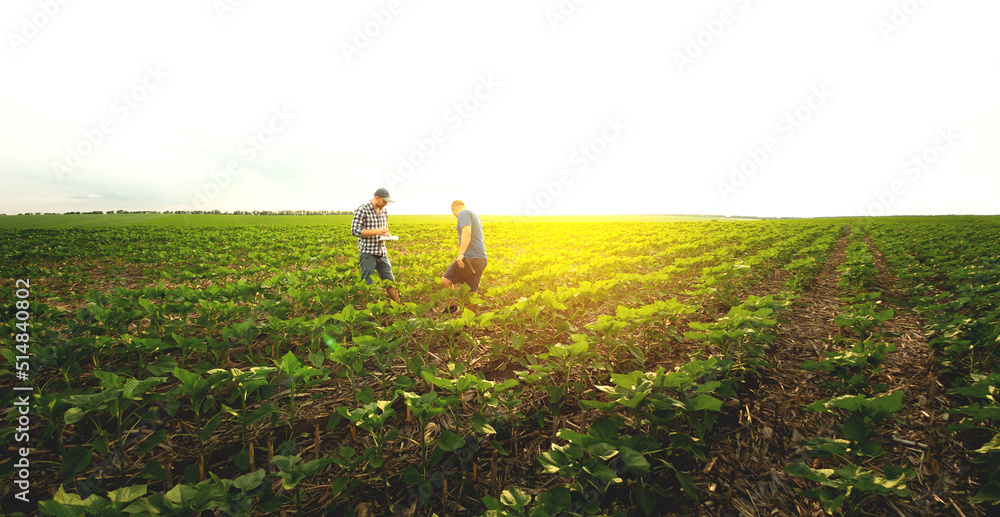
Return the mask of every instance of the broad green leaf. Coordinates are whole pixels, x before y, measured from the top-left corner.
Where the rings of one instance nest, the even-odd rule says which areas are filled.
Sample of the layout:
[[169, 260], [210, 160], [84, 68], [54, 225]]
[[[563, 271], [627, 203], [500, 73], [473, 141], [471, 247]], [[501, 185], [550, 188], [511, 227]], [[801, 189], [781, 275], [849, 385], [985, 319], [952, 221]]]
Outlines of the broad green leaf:
[[787, 466], [783, 469], [791, 476], [798, 477], [812, 481], [822, 483], [828, 481], [829, 477], [835, 472], [831, 469], [814, 469], [802, 463], [797, 463]]
[[504, 505], [518, 512], [522, 511], [531, 501], [531, 496], [527, 494], [519, 488], [513, 487], [510, 489], [506, 490], [501, 493], [500, 502]]
[[720, 411], [723, 401], [706, 394], [703, 394], [690, 401], [690, 411]]
[[591, 474], [592, 479], [600, 480], [612, 484], [619, 484], [623, 482], [622, 478], [613, 470], [604, 463], [597, 462], [592, 460], [583, 469]]
[[407, 465], [403, 472], [403, 480], [407, 485], [412, 486], [416, 486], [425, 481], [425, 479], [418, 469], [412, 465]]
[[86, 508], [82, 506], [71, 506], [52, 500], [40, 501], [38, 504], [38, 509], [42, 515], [49, 515], [57, 517], [76, 517], [84, 515]]
[[254, 472], [242, 475], [233, 480], [233, 486], [239, 490], [245, 492], [257, 488], [263, 481], [266, 474], [265, 469], [259, 469]]
[[337, 478], [333, 480], [331, 488], [331, 492], [335, 498], [341, 494], [348, 485], [350, 480], [349, 478]]
[[60, 474], [64, 485], [68, 485], [72, 486], [74, 477], [90, 465], [93, 457], [93, 452], [89, 449], [87, 449], [80, 445], [77, 445], [65, 453], [60, 466]]
[[438, 447], [443, 450], [448, 451], [453, 451], [465, 445], [465, 439], [458, 435], [448, 430], [443, 430], [441, 436], [438, 441]]
[[79, 407], [70, 407], [64, 414], [64, 420], [65, 424], [70, 425], [77, 423], [81, 420], [86, 416], [87, 412]]
[[139, 485], [137, 486], [133, 486], [121, 488], [107, 493], [108, 499], [115, 505], [123, 505], [143, 496], [147, 493], [147, 485]]
[[876, 422], [880, 421], [889, 415], [903, 409], [902, 399], [905, 392], [900, 390], [890, 394], [879, 395], [870, 401], [869, 410], [865, 413]]
[[610, 417], [602, 417], [594, 422], [587, 430], [588, 435], [602, 441], [615, 441], [619, 437], [616, 420]]
[[641, 476], [645, 476], [648, 472], [650, 467], [649, 463], [642, 454], [627, 446], [620, 446], [619, 449], [621, 455], [620, 458], [622, 466], [627, 469]]
[[482, 435], [496, 434], [496, 430], [489, 424], [485, 416], [478, 412], [476, 412], [472, 418], [470, 424], [475, 432]]
[[605, 442], [597, 442], [586, 446], [586, 450], [593, 456], [605, 461], [609, 460], [619, 454], [619, 450], [612, 445]]
[[161, 443], [166, 438], [167, 434], [165, 429], [159, 429], [147, 437], [137, 451], [138, 456], [144, 455]]
[[864, 417], [859, 413], [854, 413], [845, 421], [841, 428], [842, 433], [849, 439], [858, 442], [862, 442], [871, 432], [869, 427], [864, 421]]
[[989, 454], [995, 452], [1000, 451], [1000, 433], [993, 435], [991, 440], [978, 449], [972, 451], [980, 454]]
[[165, 470], [159, 462], [153, 461], [145, 466], [139, 476], [140, 478], [159, 481], [166, 478]]
[[675, 476], [680, 483], [686, 495], [694, 501], [699, 501], [697, 489], [691, 477], [688, 473], [676, 469]]
[[214, 432], [219, 426], [222, 422], [222, 417], [221, 413], [211, 418], [198, 433], [199, 439], [203, 441], [208, 440]]

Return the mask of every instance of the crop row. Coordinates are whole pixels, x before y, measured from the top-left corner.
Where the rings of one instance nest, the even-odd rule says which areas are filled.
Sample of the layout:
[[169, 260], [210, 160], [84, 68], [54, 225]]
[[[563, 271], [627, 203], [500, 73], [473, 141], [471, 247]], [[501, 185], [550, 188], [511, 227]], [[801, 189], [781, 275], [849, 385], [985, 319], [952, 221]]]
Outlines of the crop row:
[[818, 386], [835, 394], [805, 406], [812, 411], [831, 414], [840, 419], [838, 424], [839, 436], [817, 436], [808, 439], [802, 444], [809, 455], [833, 468], [816, 468], [804, 463], [795, 463], [784, 467], [788, 474], [815, 483], [817, 487], [799, 491], [801, 495], [819, 499], [825, 512], [856, 515], [867, 500], [879, 497], [910, 497], [906, 483], [917, 472], [894, 464], [885, 465], [881, 470], [865, 465], [887, 453], [876, 432], [882, 422], [903, 409], [904, 390], [888, 391], [887, 385], [876, 382], [888, 355], [896, 351], [896, 345], [885, 341], [890, 335], [881, 329], [883, 324], [894, 317], [894, 310], [882, 307], [881, 292], [874, 291], [877, 272], [872, 251], [860, 236], [856, 228], [850, 235], [843, 262], [838, 267], [840, 275], [838, 285], [846, 305], [834, 319], [834, 323], [847, 331], [829, 340], [833, 351], [824, 353], [821, 359], [805, 361], [802, 365], [803, 370], [825, 372], [829, 380]]
[[948, 428], [958, 432], [970, 449], [970, 458], [982, 475], [982, 486], [971, 502], [1000, 504], [1000, 330], [1000, 264], [996, 259], [1000, 254], [1000, 243], [996, 238], [1000, 229], [994, 221], [964, 218], [930, 224], [920, 218], [893, 225], [871, 223], [869, 233], [882, 250], [889, 265], [900, 278], [915, 309], [923, 319], [932, 349], [940, 366], [938, 377], [955, 401], [952, 413], [960, 416], [960, 422]]

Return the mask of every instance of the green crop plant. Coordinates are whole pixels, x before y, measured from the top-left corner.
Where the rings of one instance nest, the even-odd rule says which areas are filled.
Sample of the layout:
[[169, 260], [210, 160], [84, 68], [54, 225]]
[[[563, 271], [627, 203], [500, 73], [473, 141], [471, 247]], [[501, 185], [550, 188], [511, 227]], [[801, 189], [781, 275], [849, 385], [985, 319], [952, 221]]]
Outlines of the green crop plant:
[[806, 407], [810, 410], [825, 413], [833, 413], [840, 409], [846, 411], [850, 414], [839, 429], [846, 439], [814, 438], [807, 441], [807, 448], [811, 455], [819, 457], [850, 456], [861, 458], [873, 458], [881, 456], [885, 451], [881, 443], [870, 438], [872, 434], [871, 425], [878, 423], [902, 409], [903, 391], [896, 392], [870, 397], [862, 395], [846, 395], [818, 401]]
[[1000, 310], [994, 310], [975, 317], [968, 317], [960, 313], [951, 315], [947, 321], [935, 325], [929, 334], [931, 349], [941, 353], [940, 363], [944, 366], [961, 372], [976, 373], [987, 373], [1000, 370], [997, 366], [1000, 362], [1000, 327], [996, 324], [1000, 316]]
[[795, 290], [799, 290], [811, 284], [817, 275], [821, 264], [815, 257], [807, 256], [792, 261], [784, 267], [785, 270], [791, 272], [792, 276], [785, 284], [789, 289]]
[[[172, 343], [163, 341], [158, 338], [144, 338], [125, 334], [122, 338], [122, 344], [125, 350], [129, 351], [128, 357], [131, 363], [134, 359], [133, 371], [148, 369], [155, 375], [170, 373], [176, 364], [176, 360], [168, 352], [176, 346]], [[151, 360], [152, 356], [157, 358], [155, 362]]]
[[953, 414], [962, 415], [962, 420], [947, 429], [953, 431], [978, 430], [980, 434], [984, 432], [991, 438], [979, 448], [972, 451], [975, 455], [972, 460], [985, 475], [986, 479], [975, 496], [971, 500], [977, 503], [1000, 504], [1000, 373], [992, 373], [988, 375], [971, 374], [969, 385], [953, 388], [950, 393], [969, 397], [974, 402], [948, 411]]
[[[64, 423], [73, 425], [86, 417], [91, 419], [100, 434], [93, 442], [94, 450], [107, 454], [109, 450], [104, 434], [102, 422], [105, 411], [115, 426], [114, 442], [117, 446], [118, 461], [114, 462], [118, 468], [119, 481], [123, 482], [126, 476], [126, 465], [125, 440], [128, 435], [142, 420], [141, 411], [147, 398], [155, 398], [152, 389], [165, 381], [166, 377], [156, 377], [140, 380], [102, 371], [96, 371], [92, 374], [99, 381], [101, 390], [99, 393], [70, 395], [69, 402], [72, 406], [63, 413]], [[165, 432], [151, 435], [149, 449], [165, 438]], [[79, 458], [71, 454], [67, 454], [71, 464], [79, 464]], [[63, 466], [64, 474], [77, 469]]]
[[[268, 401], [275, 389], [268, 379], [271, 373], [277, 370], [272, 367], [251, 367], [245, 371], [234, 369], [228, 370], [228, 376], [223, 377], [222, 382], [233, 387], [232, 393], [227, 400], [227, 404], [222, 404], [222, 410], [230, 414], [240, 422], [243, 449], [233, 457], [235, 465], [244, 470], [251, 469], [254, 463], [252, 447], [249, 441], [248, 432], [248, 427], [272, 414], [274, 409]], [[251, 412], [250, 405], [251, 397], [260, 402], [261, 406]], [[214, 374], [216, 370], [210, 370], [208, 374]]]
[[139, 298], [138, 303], [144, 312], [144, 317], [148, 320], [148, 324], [144, 331], [145, 335], [162, 339], [167, 335], [178, 330], [183, 327], [182, 322], [178, 319], [171, 317], [173, 313], [169, 311], [167, 307], [153, 303], [152, 301], [144, 298]]
[[[701, 442], [716, 422], [714, 414], [721, 410], [723, 402], [719, 397], [730, 397], [736, 394], [731, 385], [734, 380], [726, 377], [732, 366], [730, 362], [711, 357], [704, 360], [693, 360], [669, 374], [661, 367], [655, 372], [634, 371], [628, 374], [612, 374], [611, 379], [615, 386], [596, 386], [608, 397], [608, 402], [584, 400], [580, 403], [614, 415], [623, 408], [631, 417], [620, 422], [630, 426], [636, 435], [650, 442], [659, 444], [655, 448], [666, 457], [658, 460], [664, 469], [672, 471], [689, 497], [698, 499], [690, 475], [675, 466], [671, 458], [682, 451], [706, 462]], [[656, 499], [652, 492], [644, 492], [641, 497]]]
[[[165, 493], [154, 493], [146, 496], [146, 486], [129, 487], [120, 495], [116, 497], [120, 502], [111, 501], [117, 508], [127, 500], [131, 502], [117, 513], [94, 513], [98, 515], [161, 515], [179, 517], [209, 513], [237, 517], [249, 517], [254, 509], [268, 513], [275, 513], [281, 501], [272, 495], [266, 482], [266, 472], [262, 469], [231, 479], [221, 479], [213, 474], [207, 479], [196, 484], [178, 484]], [[51, 515], [80, 515], [75, 513], [54, 513]], [[69, 493], [69, 498], [76, 497]]]
[[617, 428], [621, 422], [615, 417], [604, 417], [594, 422], [584, 434], [566, 429], [560, 431], [557, 437], [568, 442], [564, 445], [553, 444], [550, 451], [540, 454], [537, 458], [542, 467], [544, 473], [557, 475], [572, 480], [567, 487], [570, 491], [571, 503], [575, 499], [581, 510], [589, 514], [597, 514], [601, 509], [601, 502], [608, 490], [613, 487], [628, 484], [635, 487], [635, 497], [647, 516], [651, 515], [656, 501], [656, 494], [646, 482], [651, 466], [645, 455], [660, 448], [659, 444], [641, 437], [637, 438], [619, 435]]
[[696, 312], [697, 307], [679, 302], [674, 298], [666, 300], [656, 300], [652, 303], [638, 307], [628, 307], [619, 305], [616, 310], [616, 318], [623, 321], [629, 321], [635, 325], [645, 327], [645, 338], [648, 343], [657, 343], [662, 346], [666, 346], [669, 341], [679, 341], [683, 340], [683, 334], [679, 329], [679, 325], [683, 318]]
[[[419, 444], [422, 454], [422, 475], [426, 476], [427, 468], [433, 466], [428, 463], [428, 450], [432, 444], [427, 442], [427, 438], [425, 430], [430, 419], [443, 413], [460, 400], [457, 396], [439, 397], [434, 390], [421, 395], [410, 392], [400, 390], [398, 394], [402, 396], [409, 411], [418, 421], [420, 425], [420, 439]], [[458, 435], [445, 429], [442, 433], [441, 440], [452, 440]]]
[[289, 391], [289, 401], [288, 424], [291, 435], [291, 440], [294, 444], [295, 436], [295, 427], [296, 407], [295, 400], [297, 391], [308, 388], [328, 378], [328, 370], [315, 368], [302, 363], [292, 352], [287, 352], [281, 361], [275, 363], [279, 372], [286, 374]]
[[[40, 347], [38, 341], [29, 347], [30, 353], [34, 354], [33, 359], [36, 365], [40, 364], [56, 366], [60, 374], [62, 383], [66, 388], [71, 388], [73, 383], [72, 378], [84, 372], [80, 364], [85, 362], [85, 358], [90, 352], [85, 348], [80, 346], [87, 338], [77, 338], [72, 341], [55, 342]], [[16, 363], [14, 351], [5, 348], [2, 352], [12, 368]], [[101, 342], [104, 340], [111, 341], [110, 337], [101, 336], [95, 339]], [[55, 384], [55, 379], [50, 379], [51, 384]], [[48, 386], [44, 385], [40, 386], [47, 390]]]
[[65, 492], [61, 485], [51, 500], [39, 501], [38, 506], [39, 515], [60, 517], [64, 516], [97, 515], [119, 517], [124, 517], [131, 514], [125, 510], [133, 501], [146, 495], [147, 491], [147, 485], [139, 485], [120, 488], [109, 492], [103, 497], [93, 493], [85, 499], [76, 494]]
[[824, 510], [829, 514], [840, 512], [850, 516], [858, 515], [863, 504], [868, 500], [875, 497], [911, 497], [906, 487], [906, 480], [916, 475], [915, 471], [891, 465], [885, 467], [884, 473], [880, 475], [876, 472], [849, 463], [838, 469], [815, 469], [801, 463], [796, 463], [785, 468], [786, 473], [820, 484], [818, 488], [799, 491], [800, 495], [819, 499]]
[[803, 369], [809, 371], [826, 371], [838, 378], [840, 382], [831, 382], [823, 383], [820, 387], [830, 389], [843, 389], [853, 394], [866, 393], [881, 393], [888, 387], [882, 384], [869, 385], [871, 379], [881, 370], [886, 357], [890, 353], [896, 351], [896, 345], [882, 342], [862, 341], [854, 344], [850, 349], [841, 351], [829, 352], [823, 354], [824, 359], [817, 361], [813, 360], [805, 361], [802, 365]]
[[331, 319], [336, 322], [334, 327], [339, 327], [339, 330], [334, 332], [341, 335], [348, 340], [352, 340], [357, 336], [365, 335], [374, 325], [372, 321], [366, 317], [364, 312], [356, 310], [353, 305], [347, 305], [339, 312], [331, 315]]
[[848, 245], [845, 252], [845, 261], [837, 267], [841, 274], [837, 287], [848, 292], [859, 293], [870, 290], [878, 273], [873, 263], [874, 259], [865, 243], [855, 241]]
[[199, 481], [203, 481], [206, 477], [205, 464], [207, 456], [205, 448], [205, 442], [222, 422], [222, 414], [218, 413], [202, 425], [202, 419], [205, 415], [214, 398], [214, 393], [229, 373], [223, 370], [218, 370], [205, 377], [198, 373], [189, 371], [179, 367], [174, 369], [173, 375], [180, 383], [173, 391], [188, 400], [190, 409], [194, 416], [194, 435], [198, 443], [199, 453], [198, 473]]
[[342, 497], [346, 502], [348, 512], [355, 511], [351, 502], [351, 495], [362, 483], [358, 476], [363, 472], [363, 466], [372, 460], [374, 453], [374, 448], [365, 449], [362, 454], [358, 454], [355, 448], [348, 446], [339, 446], [335, 456], [331, 456], [333, 464], [337, 465], [346, 473], [346, 477], [338, 477], [333, 480], [331, 491], [335, 502]]
[[323, 338], [328, 348], [327, 358], [334, 362], [343, 366], [342, 370], [336, 372], [336, 376], [345, 377], [349, 380], [352, 393], [357, 393], [355, 382], [355, 378], [365, 372], [364, 365], [365, 356], [361, 355], [361, 346], [354, 346], [346, 347], [339, 344], [331, 337], [324, 335]]
[[374, 362], [378, 369], [377, 375], [381, 389], [381, 398], [388, 398], [391, 377], [391, 366], [400, 359], [399, 349], [404, 340], [400, 339], [387, 340], [387, 338], [367, 335], [356, 338], [355, 343], [360, 348], [359, 355], [364, 361]]
[[[586, 325], [586, 329], [596, 334], [599, 338], [599, 343], [604, 351], [606, 364], [610, 367], [626, 365], [630, 363], [640, 365], [645, 362], [645, 352], [632, 341], [623, 340], [619, 338], [625, 329], [629, 327], [631, 321], [619, 319], [617, 315], [600, 315], [597, 320]], [[553, 349], [557, 346], [567, 350], [561, 356], [568, 357], [572, 352], [568, 349], [579, 350], [574, 356], [590, 351], [589, 338], [586, 334], [574, 334], [570, 337], [575, 341], [572, 345], [555, 345], [549, 354], [558, 353]], [[631, 355], [631, 360], [627, 362], [620, 359], [619, 349], [624, 349]], [[567, 366], [572, 366], [572, 362], [567, 362]]]
[[[246, 350], [246, 355], [249, 357], [252, 352], [252, 343], [261, 333], [260, 325], [251, 321], [243, 321], [221, 329], [220, 335], [222, 346], [228, 351], [234, 348], [242, 348]], [[229, 357], [227, 352], [226, 356], [228, 363]]]
[[568, 344], [557, 343], [551, 346], [547, 355], [548, 361], [555, 366], [556, 370], [561, 374], [562, 382], [560, 398], [571, 392], [576, 397], [583, 393], [584, 385], [582, 380], [573, 381], [573, 372], [575, 368], [584, 368], [600, 356], [592, 351], [592, 347], [588, 336], [584, 334], [575, 334], [571, 336], [572, 343]]
[[301, 316], [289, 319], [283, 319], [272, 315], [267, 318], [266, 326], [262, 328], [262, 333], [267, 334], [270, 345], [270, 357], [272, 361], [276, 361], [280, 355], [281, 348], [283, 344], [287, 344], [293, 337], [301, 336], [307, 332], [305, 325], [306, 318]]
[[475, 324], [477, 318], [476, 314], [467, 308], [463, 308], [462, 312], [455, 317], [442, 321], [433, 322], [433, 326], [428, 329], [442, 338], [446, 343], [448, 348], [449, 360], [454, 362], [459, 360], [462, 351], [461, 346], [466, 345], [470, 351], [470, 358], [472, 353], [478, 345], [472, 336], [469, 331]]
[[89, 316], [101, 326], [99, 327], [91, 327], [91, 331], [96, 335], [116, 335], [126, 332], [130, 324], [140, 322], [144, 316], [142, 310], [120, 308], [116, 305], [108, 306], [114, 303], [121, 304], [125, 307], [131, 306], [127, 301], [116, 299], [111, 299], [100, 293], [93, 291], [87, 298], [89, 303], [79, 311], [87, 310], [91, 315], [77, 314], [86, 320]]
[[278, 476], [282, 479], [282, 488], [295, 491], [293, 500], [296, 506], [297, 514], [302, 516], [302, 491], [300, 485], [306, 479], [315, 475], [323, 469], [333, 461], [333, 457], [325, 457], [302, 463], [301, 456], [277, 455], [270, 461], [279, 468]]
[[[399, 435], [397, 429], [386, 429], [385, 423], [396, 415], [392, 405], [395, 399], [395, 395], [392, 400], [384, 400], [371, 402], [354, 409], [341, 406], [336, 409], [337, 413], [342, 417], [352, 422], [355, 426], [368, 432], [372, 438], [375, 446], [371, 452], [365, 454], [370, 457], [369, 465], [380, 472], [383, 489], [389, 486], [385, 470], [384, 444]], [[392, 507], [388, 492], [386, 495], [386, 501], [390, 508]]]
[[722, 351], [725, 358], [741, 366], [745, 364], [753, 368], [762, 364], [763, 344], [772, 341], [774, 336], [767, 331], [778, 324], [777, 320], [772, 317], [777, 310], [783, 310], [790, 304], [789, 300], [777, 298], [771, 295], [762, 298], [751, 295], [741, 305], [730, 308], [727, 315], [711, 323], [692, 322], [687, 325], [693, 330], [683, 334], [688, 339], [706, 342], [717, 347]]
[[834, 323], [839, 326], [849, 329], [858, 339], [865, 340], [875, 337], [875, 334], [872, 329], [882, 326], [885, 322], [891, 320], [894, 315], [893, 309], [888, 309], [878, 310], [876, 302], [868, 302], [867, 303], [852, 305], [849, 312], [839, 314], [834, 317]]
[[214, 338], [215, 331], [220, 322], [229, 321], [240, 315], [250, 312], [250, 308], [242, 305], [236, 305], [234, 301], [218, 301], [201, 299], [197, 305], [197, 312], [196, 323], [206, 329], [206, 337], [210, 339]]
[[305, 311], [312, 299], [316, 297], [316, 292], [313, 290], [305, 288], [299, 288], [290, 286], [286, 289], [285, 293], [291, 300], [292, 313], [296, 316], [305, 316]]
[[183, 366], [188, 367], [191, 352], [202, 354], [206, 353], [208, 349], [207, 339], [200, 337], [184, 337], [173, 332], [170, 336], [170, 340], [181, 350]]
[[528, 514], [523, 512], [531, 502], [532, 496], [526, 493], [518, 487], [513, 487], [502, 492], [499, 500], [487, 496], [480, 498], [487, 510], [478, 517], [523, 517]]
[[669, 426], [671, 431], [677, 431], [687, 424], [702, 438], [706, 430], [711, 428], [715, 422], [714, 417], [703, 411], [718, 412], [722, 406], [722, 400], [716, 397], [731, 397], [736, 394], [731, 384], [737, 379], [727, 377], [732, 367], [730, 362], [712, 356], [704, 360], [692, 360], [671, 373], [660, 367], [654, 372], [633, 371], [627, 374], [611, 374], [612, 386], [598, 385], [597, 389], [605, 394], [609, 402], [584, 400], [580, 403], [612, 414], [620, 408], [627, 409], [632, 418], [627, 420], [635, 432], [656, 440], [663, 426]]
[[[72, 406], [69, 400], [71, 392], [54, 395], [42, 395], [38, 393], [33, 394], [35, 409], [45, 423], [45, 427], [40, 438], [43, 443], [54, 438], [61, 456], [65, 454], [64, 432], [65, 426], [64, 415]], [[11, 415], [16, 414], [12, 411]]]

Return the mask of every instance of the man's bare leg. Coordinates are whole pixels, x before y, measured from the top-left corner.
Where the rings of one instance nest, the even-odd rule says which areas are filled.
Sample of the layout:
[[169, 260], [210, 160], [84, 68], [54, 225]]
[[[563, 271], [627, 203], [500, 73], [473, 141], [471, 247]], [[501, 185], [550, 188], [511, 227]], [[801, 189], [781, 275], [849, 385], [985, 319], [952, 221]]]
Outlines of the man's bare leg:
[[395, 287], [387, 287], [386, 290], [387, 296], [392, 300], [401, 305], [401, 303], [398, 291]]

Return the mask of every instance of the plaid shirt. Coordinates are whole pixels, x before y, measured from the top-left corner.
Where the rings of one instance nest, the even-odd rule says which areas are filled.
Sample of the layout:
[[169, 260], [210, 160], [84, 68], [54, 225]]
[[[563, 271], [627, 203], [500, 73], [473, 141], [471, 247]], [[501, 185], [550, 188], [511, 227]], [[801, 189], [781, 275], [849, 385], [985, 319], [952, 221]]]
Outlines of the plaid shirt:
[[366, 202], [360, 206], [355, 210], [351, 226], [351, 233], [358, 238], [358, 251], [380, 257], [387, 257], [387, 250], [384, 241], [380, 241], [378, 235], [366, 237], [361, 237], [362, 231], [367, 229], [388, 228], [387, 219], [387, 211], [384, 207], [381, 211], [376, 212], [371, 202]]

